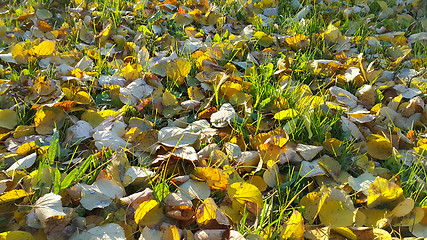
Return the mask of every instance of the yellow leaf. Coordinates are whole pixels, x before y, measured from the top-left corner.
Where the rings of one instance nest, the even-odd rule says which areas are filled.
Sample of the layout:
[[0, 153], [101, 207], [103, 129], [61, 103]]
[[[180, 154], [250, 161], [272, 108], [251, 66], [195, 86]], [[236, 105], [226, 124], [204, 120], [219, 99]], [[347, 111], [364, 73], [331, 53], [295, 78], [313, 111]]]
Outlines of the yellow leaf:
[[34, 240], [34, 237], [30, 234], [32, 233], [21, 231], [6, 231], [8, 232], [4, 232], [0, 233], [0, 240]]
[[414, 226], [414, 225], [419, 223], [423, 220], [424, 216], [424, 210], [420, 207], [415, 207], [406, 215], [402, 217], [397, 217], [393, 218], [391, 225], [406, 226]]
[[137, 145], [135, 146], [145, 151], [149, 152], [150, 147], [154, 146], [157, 143], [158, 139], [158, 130], [153, 129], [149, 129], [149, 130], [144, 131], [139, 134], [134, 141]]
[[267, 189], [267, 185], [262, 177], [258, 176], [252, 176], [249, 180], [245, 181], [247, 182], [254, 185], [258, 187], [258, 189], [262, 192], [266, 190]]
[[390, 140], [380, 135], [374, 134], [373, 134], [367, 137], [368, 143], [368, 147], [367, 151], [370, 156], [377, 159], [381, 160], [385, 160], [389, 158], [392, 154], [392, 146]]
[[285, 39], [286, 43], [290, 46], [291, 49], [296, 50], [297, 50], [308, 47], [310, 43], [310, 39], [306, 36], [301, 34], [296, 34], [295, 36], [289, 37]]
[[12, 110], [8, 109], [5, 109], [1, 110], [0, 108], [0, 127], [8, 129], [13, 129], [17, 124], [17, 120], [18, 120], [16, 112]]
[[348, 227], [352, 225], [353, 223], [354, 212], [349, 209], [340, 201], [327, 201], [322, 207], [319, 213], [319, 217], [321, 221], [324, 225], [328, 226], [328, 225], [333, 228], [338, 227]]
[[145, 226], [153, 225], [157, 224], [161, 221], [163, 217], [163, 213], [158, 201], [154, 200], [149, 200], [140, 204], [135, 213], [135, 222], [140, 225]]
[[65, 114], [63, 111], [56, 107], [50, 107], [44, 106], [44, 107], [38, 110], [35, 115], [34, 120], [34, 121], [36, 128], [37, 133], [44, 135], [52, 134], [54, 128], [61, 129], [65, 121]]
[[325, 170], [325, 172], [326, 172], [336, 180], [337, 180], [340, 174], [341, 170], [341, 165], [338, 161], [331, 157], [327, 156], [319, 159], [318, 164], [319, 166]]
[[184, 82], [184, 78], [190, 73], [191, 67], [191, 63], [185, 59], [183, 58], [178, 58], [174, 60], [170, 62], [169, 62], [166, 70], [166, 74], [168, 78], [176, 82], [176, 84], [180, 85]]
[[142, 66], [138, 64], [136, 65], [127, 64], [124, 68], [121, 69], [121, 73], [124, 78], [129, 81], [133, 81], [137, 79], [138, 78], [142, 77]]
[[414, 201], [412, 198], [407, 198], [401, 202], [393, 209], [391, 213], [393, 217], [402, 217], [410, 213], [414, 207], [415, 202]]
[[41, 77], [39, 77], [34, 80], [33, 88], [37, 93], [38, 95], [45, 96], [49, 95], [53, 93], [57, 90], [58, 87], [55, 82], [45, 76]]
[[224, 213], [220, 210], [212, 198], [208, 198], [204, 200], [202, 205], [197, 209], [196, 214], [196, 218], [199, 225], [199, 226], [203, 226], [215, 224], [224, 225], [229, 225], [229, 222], [227, 218]]
[[306, 195], [300, 200], [300, 205], [304, 207], [303, 215], [305, 219], [309, 221], [311, 224], [315, 220], [327, 198], [329, 197], [329, 194], [320, 192], [311, 192]]
[[350, 240], [357, 240], [357, 235], [352, 232], [349, 228], [345, 227], [336, 227], [338, 228], [334, 228], [334, 231], [345, 237]]
[[299, 112], [294, 109], [290, 108], [292, 109], [289, 109], [283, 110], [279, 112], [274, 115], [274, 119], [276, 119], [280, 121], [291, 119], [296, 117], [297, 115], [298, 117]]
[[323, 34], [324, 34], [325, 39], [332, 43], [338, 42], [337, 41], [342, 35], [340, 31], [334, 24], [330, 23], [328, 27]]
[[241, 91], [242, 91], [242, 85], [237, 83], [231, 82], [225, 82], [225, 83], [221, 85], [220, 90], [221, 91], [221, 95], [225, 95], [227, 100], [228, 100], [234, 95]]
[[359, 208], [357, 214], [358, 216], [360, 212], [364, 217], [360, 218], [356, 218], [356, 222], [357, 226], [363, 226], [375, 228], [375, 227], [380, 228], [386, 225], [388, 221], [387, 214], [388, 216], [388, 214], [387, 210], [383, 209], [375, 209], [363, 208]]
[[51, 56], [55, 49], [55, 42], [46, 40], [46, 41], [41, 42], [40, 44], [33, 48], [33, 51], [36, 56], [40, 58], [47, 58], [45, 57]]
[[93, 110], [88, 110], [82, 114], [81, 119], [82, 120], [87, 122], [94, 128], [98, 126], [103, 120], [104, 122], [104, 118], [100, 113]]
[[304, 225], [304, 220], [301, 214], [301, 213], [296, 210], [294, 210], [290, 218], [287, 220], [283, 230], [282, 236], [281, 234], [280, 238], [283, 239], [304, 239], [304, 234], [305, 230]]
[[27, 50], [26, 50], [19, 44], [15, 44], [12, 49], [11, 52], [12, 56], [14, 59], [18, 64], [27, 64], [28, 62], [29, 55]]
[[92, 99], [88, 92], [84, 91], [79, 91], [73, 98], [72, 100], [82, 104], [88, 104], [92, 102]]
[[162, 104], [165, 106], [174, 106], [178, 105], [178, 102], [175, 96], [176, 95], [174, 95], [167, 90], [166, 90], [163, 95], [162, 100]]
[[289, 108], [289, 103], [287, 99], [284, 97], [280, 96], [274, 100], [273, 105], [277, 110], [285, 110]]
[[163, 236], [162, 236], [164, 240], [180, 240], [180, 236], [177, 227], [174, 225], [170, 225], [163, 234]]
[[242, 215], [236, 210], [229, 206], [225, 205], [221, 205], [220, 208], [221, 211], [229, 218], [230, 218], [233, 223], [239, 223], [242, 218]]
[[336, 155], [336, 156], [340, 156], [345, 148], [344, 147], [343, 143], [341, 140], [334, 138], [327, 138], [323, 143], [324, 148], [330, 153]]
[[21, 198], [25, 197], [29, 195], [31, 195], [31, 192], [30, 194], [28, 193], [24, 190], [20, 189], [18, 190], [14, 189], [14, 190], [9, 191], [0, 196], [0, 204], [2, 204], [14, 201]]
[[16, 151], [17, 154], [26, 156], [27, 155], [35, 151], [38, 147], [35, 142], [36, 141], [33, 141], [25, 143], [18, 147], [18, 149]]
[[258, 44], [261, 46], [266, 47], [268, 47], [274, 42], [274, 38], [269, 34], [267, 34], [261, 31], [258, 31], [251, 37], [258, 40]]
[[78, 68], [75, 68], [75, 69], [71, 71], [71, 75], [77, 78], [80, 78], [81, 79], [84, 75], [83, 71]]
[[244, 182], [236, 182], [227, 187], [229, 197], [232, 199], [233, 208], [237, 208], [243, 210], [245, 203], [247, 206], [247, 210], [257, 215], [263, 205], [263, 201], [261, 193], [259, 189], [255, 186], [251, 184]]
[[192, 174], [197, 180], [204, 181], [208, 184], [211, 189], [216, 190], [224, 190], [227, 188], [228, 182], [227, 176], [219, 169], [210, 167], [197, 167], [194, 170]]
[[375, 236], [375, 239], [387, 240], [391, 240], [393, 239], [390, 234], [391, 233], [389, 233], [385, 230], [379, 228], [375, 228], [374, 227], [373, 232]]
[[272, 160], [268, 160], [266, 166], [267, 164], [267, 170], [264, 172], [263, 177], [263, 178], [265, 182], [268, 186], [273, 188], [276, 187], [279, 179], [279, 170], [278, 166], [275, 161]]
[[258, 146], [258, 149], [260, 153], [261, 158], [266, 161], [270, 160], [274, 161], [278, 160], [281, 154], [287, 150], [286, 148], [282, 148], [276, 145], [269, 143], [265, 143], [267, 144], [262, 144]]
[[404, 199], [403, 192], [402, 188], [396, 184], [391, 182], [386, 179], [377, 176], [373, 184], [371, 184], [368, 190], [367, 203], [368, 208], [372, 208], [381, 205], [387, 205], [383, 207], [394, 207], [400, 202]]
[[325, 102], [325, 100], [323, 97], [317, 96], [303, 96], [297, 103], [297, 109], [302, 110], [306, 109], [308, 106], [313, 109]]

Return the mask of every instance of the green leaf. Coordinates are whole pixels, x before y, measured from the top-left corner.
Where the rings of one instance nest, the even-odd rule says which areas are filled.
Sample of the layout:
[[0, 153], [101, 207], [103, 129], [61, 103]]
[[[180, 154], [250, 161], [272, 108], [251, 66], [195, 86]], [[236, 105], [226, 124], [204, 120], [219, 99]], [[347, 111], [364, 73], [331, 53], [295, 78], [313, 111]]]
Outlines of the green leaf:
[[80, 166], [75, 168], [69, 173], [67, 175], [64, 179], [61, 184], [61, 190], [70, 187], [73, 183], [78, 181], [79, 179], [83, 177], [86, 171], [90, 166], [92, 160], [92, 156], [89, 156]]
[[153, 194], [156, 200], [160, 202], [170, 193], [169, 188], [169, 186], [164, 182], [162, 182], [154, 187]]
[[54, 188], [54, 193], [55, 193], [59, 195], [61, 192], [61, 174], [58, 168], [55, 168], [55, 173], [54, 177], [55, 175]]
[[53, 164], [54, 161], [56, 156], [60, 149], [59, 142], [59, 131], [56, 129], [54, 129], [54, 134], [53, 132], [51, 143], [50, 141], [50, 146], [47, 153], [47, 159], [50, 164]]

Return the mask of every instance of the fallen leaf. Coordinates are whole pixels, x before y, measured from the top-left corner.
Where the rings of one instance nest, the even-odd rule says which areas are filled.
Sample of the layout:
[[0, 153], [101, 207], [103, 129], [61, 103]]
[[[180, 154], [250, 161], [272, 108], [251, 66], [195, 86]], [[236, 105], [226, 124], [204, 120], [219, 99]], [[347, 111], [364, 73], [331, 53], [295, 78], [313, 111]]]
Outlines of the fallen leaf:
[[82, 231], [82, 232], [78, 234], [73, 236], [70, 240], [97, 240], [101, 239], [122, 240], [126, 240], [126, 238], [124, 230], [119, 224], [113, 223], [106, 223], [105, 225], [99, 226], [94, 227], [86, 231]]
[[15, 111], [8, 109], [2, 109], [4, 110], [0, 110], [0, 127], [8, 129], [13, 129], [17, 124], [18, 119]]
[[367, 203], [368, 207], [371, 208], [381, 205], [389, 206], [394, 207], [400, 202], [404, 199], [403, 194], [403, 190], [398, 185], [378, 176], [370, 186], [368, 190]]
[[65, 118], [65, 114], [63, 111], [56, 107], [43, 107], [36, 112], [34, 119], [34, 121], [37, 133], [41, 134], [42, 135], [46, 135], [53, 134], [53, 130], [56, 128], [57, 129], [61, 129], [64, 124]]
[[196, 167], [193, 172], [192, 175], [196, 180], [203, 181], [207, 183], [212, 190], [226, 190], [226, 189], [228, 185], [228, 180], [225, 174], [219, 169], [214, 168], [210, 167]]
[[370, 156], [380, 160], [385, 160], [392, 156], [392, 146], [390, 141], [386, 138], [380, 135], [374, 134], [372, 134], [367, 138], [368, 142], [368, 147], [367, 151]]
[[162, 209], [159, 204], [160, 203], [155, 200], [149, 200], [140, 204], [138, 208], [135, 213], [135, 222], [140, 225], [145, 226], [154, 225], [158, 223], [162, 220], [163, 216]]
[[232, 184], [227, 187], [228, 194], [233, 203], [233, 207], [240, 210], [244, 210], [243, 209], [246, 204], [248, 210], [254, 214], [258, 214], [263, 204], [262, 196], [261, 193], [257, 187], [251, 184], [244, 182], [237, 182]]
[[83, 184], [79, 184], [81, 188], [81, 197], [80, 202], [85, 209], [90, 210], [97, 208], [102, 208], [106, 207], [112, 203], [114, 198], [118, 197], [119, 198], [123, 197], [123, 190], [121, 186], [114, 182], [105, 178], [101, 178], [97, 180], [91, 185]]

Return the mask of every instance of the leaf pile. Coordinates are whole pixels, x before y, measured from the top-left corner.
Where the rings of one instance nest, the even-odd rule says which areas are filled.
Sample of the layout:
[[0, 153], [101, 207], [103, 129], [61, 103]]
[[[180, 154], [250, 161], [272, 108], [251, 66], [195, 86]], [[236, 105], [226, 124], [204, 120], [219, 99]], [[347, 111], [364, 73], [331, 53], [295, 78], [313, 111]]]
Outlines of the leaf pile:
[[427, 34], [426, 1], [362, 0], [347, 2], [328, 0], [319, 2], [264, 0], [112, 1], [73, 0], [69, 1], [17, 1], [0, 5], [0, 224], [2, 239], [327, 239], [391, 239], [395, 237], [427, 237], [426, 155], [427, 147]]

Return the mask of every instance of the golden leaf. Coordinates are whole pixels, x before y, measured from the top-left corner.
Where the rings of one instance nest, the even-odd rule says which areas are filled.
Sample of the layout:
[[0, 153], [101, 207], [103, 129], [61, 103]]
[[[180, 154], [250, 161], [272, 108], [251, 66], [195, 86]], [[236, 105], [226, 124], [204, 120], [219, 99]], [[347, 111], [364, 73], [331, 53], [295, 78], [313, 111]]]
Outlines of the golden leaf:
[[325, 202], [326, 198], [330, 197], [327, 193], [317, 192], [310, 192], [301, 199], [299, 204], [304, 207], [304, 211], [303, 214], [304, 218], [310, 222], [311, 223], [313, 223], [320, 211]]
[[21, 44], [15, 44], [12, 48], [11, 53], [14, 60], [19, 64], [26, 64], [28, 63], [29, 53], [28, 55], [28, 50], [24, 49]]
[[263, 201], [261, 193], [259, 189], [255, 186], [251, 184], [244, 182], [236, 182], [227, 187], [229, 197], [232, 199], [233, 208], [243, 210], [245, 203], [247, 206], [247, 210], [253, 214], [257, 215], [263, 205]]
[[224, 213], [220, 210], [212, 198], [208, 198], [204, 200], [202, 205], [197, 209], [196, 214], [196, 218], [199, 225], [199, 226], [214, 225], [229, 225], [229, 222], [227, 218]]
[[367, 137], [368, 143], [368, 147], [367, 151], [370, 156], [377, 159], [381, 160], [385, 160], [389, 158], [392, 154], [392, 146], [390, 140], [380, 135], [374, 134], [373, 134]]
[[61, 129], [65, 121], [65, 114], [63, 111], [56, 107], [50, 107], [44, 106], [44, 107], [38, 110], [35, 115], [34, 120], [35, 125], [37, 133], [44, 135], [52, 134], [54, 128]]
[[14, 201], [21, 198], [31, 195], [33, 193], [28, 193], [24, 190], [20, 189], [18, 190], [14, 189], [14, 190], [9, 191], [0, 196], [0, 204], [2, 204]]
[[386, 205], [386, 207], [394, 207], [400, 202], [404, 199], [403, 192], [402, 188], [396, 184], [385, 179], [377, 176], [373, 184], [371, 184], [368, 190], [367, 205], [370, 209], [379, 205]]
[[301, 34], [296, 34], [295, 36], [289, 37], [285, 39], [286, 42], [292, 50], [297, 50], [302, 49], [308, 47], [310, 43], [310, 39], [306, 36]]
[[349, 209], [340, 201], [327, 201], [322, 207], [319, 213], [319, 217], [321, 221], [324, 225], [328, 226], [328, 225], [334, 228], [337, 227], [348, 227], [352, 225], [353, 223], [354, 212]]
[[168, 66], [166, 70], [166, 74], [168, 78], [174, 81], [179, 85], [180, 85], [184, 82], [184, 78], [190, 73], [191, 67], [191, 63], [185, 59], [183, 58], [178, 58], [168, 63]]
[[211, 189], [220, 190], [224, 190], [227, 188], [228, 182], [227, 176], [219, 169], [210, 167], [196, 167], [192, 173], [193, 177], [197, 179], [197, 180], [204, 181], [208, 184]]
[[4, 232], [0, 233], [0, 240], [32, 240], [36, 239], [30, 234], [32, 233], [21, 231], [6, 231], [8, 232]]
[[163, 214], [162, 209], [159, 204], [160, 203], [155, 200], [149, 200], [140, 204], [135, 213], [135, 222], [140, 225], [142, 226], [146, 226], [158, 224], [162, 219], [163, 218]]
[[55, 49], [55, 42], [51, 41], [45, 40], [35, 47], [33, 49], [34, 54], [38, 57], [41, 58], [45, 58], [49, 56], [51, 56]]
[[163, 235], [163, 239], [168, 240], [180, 240], [180, 236], [177, 227], [173, 225], [170, 225], [165, 231]]
[[305, 229], [304, 224], [304, 220], [301, 214], [301, 213], [296, 210], [294, 210], [291, 216], [286, 222], [282, 230], [283, 232], [280, 237], [282, 239], [304, 239], [304, 235]]

